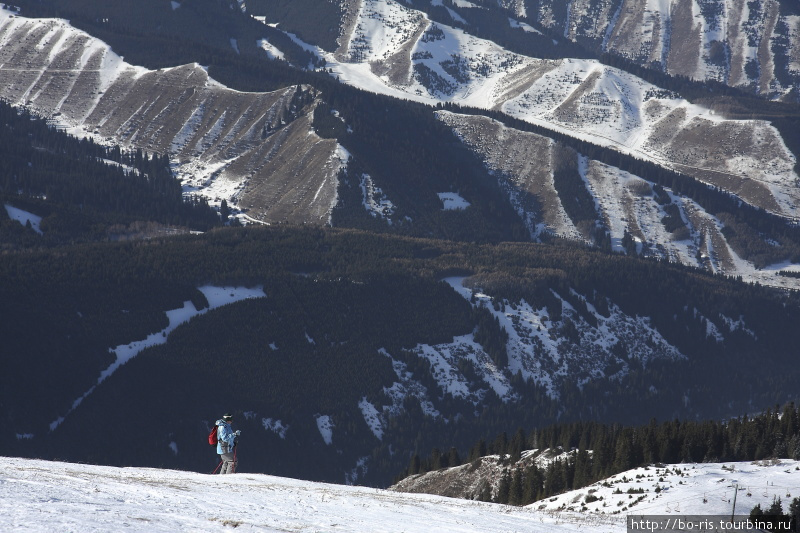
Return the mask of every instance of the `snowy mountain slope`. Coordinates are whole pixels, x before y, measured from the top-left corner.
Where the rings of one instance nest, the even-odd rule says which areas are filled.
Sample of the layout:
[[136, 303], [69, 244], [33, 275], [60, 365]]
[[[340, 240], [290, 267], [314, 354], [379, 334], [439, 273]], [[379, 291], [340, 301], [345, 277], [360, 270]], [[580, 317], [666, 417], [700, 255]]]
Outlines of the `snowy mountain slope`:
[[[618, 474], [580, 490], [571, 491], [531, 506], [541, 510], [555, 510], [578, 511], [583, 513], [616, 514], [634, 513], [640, 515], [669, 513], [675, 516], [721, 514], [730, 514], [733, 508], [734, 493], [736, 492], [736, 514], [747, 514], [756, 504], [767, 510], [776, 496], [782, 500], [785, 511], [790, 502], [800, 494], [800, 462], [782, 459], [761, 461], [749, 463], [696, 463], [642, 467]], [[592, 494], [597, 500], [589, 501], [585, 498]]]
[[[774, 497], [781, 498], [786, 512], [790, 501], [800, 493], [800, 462], [782, 459], [753, 462], [709, 463], [694, 463], [670, 465], [652, 465], [622, 472], [583, 488], [570, 491], [531, 504], [526, 508], [546, 513], [566, 513], [561, 516], [592, 516], [618, 517], [623, 523], [627, 515], [667, 515], [677, 517], [692, 515], [730, 515], [733, 508], [734, 492], [737, 492], [736, 516], [747, 515], [756, 504], [765, 509], [771, 505]], [[441, 494], [459, 498], [476, 499], [487, 486], [494, 494], [504, 474], [534, 464], [541, 469], [550, 462], [565, 459], [568, 454], [557, 450], [527, 450], [517, 463], [510, 464], [498, 456], [485, 456], [475, 463], [410, 476], [392, 486], [391, 490], [412, 493]]]
[[179, 163], [175, 170], [189, 192], [201, 194], [217, 205], [223, 200], [246, 211], [249, 219], [264, 222], [288, 221], [327, 224], [335, 200], [337, 175], [344, 162], [337, 142], [317, 137], [310, 125], [310, 114], [317, 102], [313, 88], [289, 88], [269, 93], [245, 93], [233, 91], [216, 82], [197, 64], [153, 71], [129, 65], [102, 42], [58, 19], [26, 19], [0, 8], [0, 70], [5, 81], [0, 88], [0, 97], [16, 105], [25, 105], [75, 133], [147, 151], [169, 153]]
[[[470, 281], [474, 288], [464, 287], [464, 278], [451, 278], [445, 279], [457, 292], [480, 307], [487, 309], [496, 319], [507, 335], [508, 368], [512, 375], [517, 374], [545, 388], [549, 396], [556, 399], [567, 383], [583, 387], [586, 383], [600, 380], [617, 381], [623, 379], [634, 366], [644, 366], [656, 359], [671, 361], [686, 359], [678, 349], [668, 343], [646, 318], [628, 316], [611, 302], [607, 302], [607, 312], [603, 315], [581, 295], [571, 294], [586, 307], [588, 318], [584, 316], [566, 299], [551, 290], [553, 296], [561, 305], [560, 316], [555, 316], [555, 306], [551, 309], [524, 300], [514, 303], [491, 296], [481, 290], [479, 277]], [[509, 400], [510, 388], [504, 390], [494, 385], [495, 392]], [[491, 368], [485, 358], [478, 366], [491, 376]], [[469, 352], [480, 358], [482, 349]], [[422, 354], [429, 354], [433, 349], [429, 347]], [[450, 390], [451, 396], [458, 394]]]
[[571, 0], [565, 9], [553, 0], [529, 0], [525, 2], [527, 16], [571, 39], [603, 51], [611, 51], [645, 65], [661, 69], [665, 72], [698, 80], [713, 80], [775, 98], [783, 97], [800, 83], [800, 73], [796, 61], [800, 38], [797, 8], [790, 2], [775, 0], [650, 0], [643, 2], [636, 0]]
[[[564, 210], [553, 182], [553, 157], [554, 141], [548, 138], [515, 130], [485, 117], [457, 114], [443, 111], [436, 113], [440, 120], [452, 127], [457, 136], [472, 149], [481, 155], [488, 168], [502, 183], [513, 204], [527, 225], [532, 237], [536, 238], [546, 231], [571, 239], [585, 239]], [[537, 199], [534, 204], [531, 197]]]
[[[777, 275], [778, 269], [790, 269], [791, 265], [785, 264], [771, 268], [759, 269], [753, 263], [739, 257], [729, 244], [723, 232], [724, 224], [688, 197], [677, 195], [666, 187], [669, 204], [655, 194], [652, 185], [640, 177], [578, 154], [580, 160], [579, 171], [594, 199], [601, 223], [610, 233], [612, 250], [624, 251], [623, 241], [627, 232], [636, 243], [637, 253], [699, 267], [720, 273], [779, 287], [797, 287], [796, 279]], [[591, 242], [590, 236], [575, 225], [566, 212], [553, 180], [554, 169], [564, 157], [576, 157], [558, 153], [558, 143], [547, 137], [514, 129], [486, 117], [437, 111], [438, 118], [451, 127], [460, 140], [481, 156], [490, 172], [497, 177], [512, 203], [525, 221], [533, 239], [549, 232], [564, 238]], [[667, 208], [677, 209], [679, 216], [670, 218], [675, 226], [666, 227], [664, 221], [668, 216]]]
[[[523, 508], [442, 497], [318, 483], [246, 473], [217, 477], [183, 471], [137, 468], [118, 468], [0, 457], [0, 506], [7, 528], [34, 532], [73, 530], [100, 531], [116, 530], [162, 532], [183, 530], [202, 531], [228, 531], [232, 528], [263, 531], [428, 532], [434, 530], [443, 532], [532, 531], [551, 533], [590, 530], [613, 533], [626, 531], [625, 514], [616, 515], [582, 512], [538, 510], [535, 505]], [[774, 468], [739, 464], [678, 465], [661, 468], [668, 480], [662, 484], [668, 486], [650, 512], [663, 514], [665, 505], [680, 506], [680, 514], [729, 515], [732, 505], [722, 498], [731, 494], [730, 481], [736, 478], [741, 485], [751, 483], [753, 496], [740, 495], [736, 515], [749, 513], [748, 505], [772, 503], [761, 495], [764, 490], [800, 492], [796, 477], [782, 472], [795, 466], [787, 462]], [[648, 490], [654, 486], [652, 466], [649, 471], [624, 473], [631, 480], [644, 473]], [[604, 487], [597, 490], [605, 498], [596, 504], [612, 501], [610, 493], [606, 501]], [[634, 508], [637, 513], [647, 508], [644, 502]], [[704, 492], [708, 497], [707, 504], [692, 505], [703, 500]], [[629, 486], [614, 478], [618, 487]], [[628, 484], [641, 489], [642, 483]], [[722, 468], [734, 467], [734, 473]], [[685, 477], [673, 473], [679, 469]]]
[[734, 193], [748, 203], [787, 217], [795, 215], [800, 197], [796, 187], [795, 157], [786, 147], [778, 131], [767, 122], [755, 120], [730, 121], [625, 72], [588, 60], [543, 60], [512, 53], [487, 40], [480, 39], [455, 28], [430, 21], [424, 14], [392, 0], [364, 0], [360, 5], [351, 35], [341, 38], [346, 51], [333, 54], [318, 51], [341, 80], [367, 90], [428, 103], [450, 102], [487, 109], [500, 109], [514, 117], [652, 161]]
[[[598, 523], [598, 517], [562, 516], [525, 509], [428, 495], [403, 494], [381, 490], [309, 482], [263, 475], [243, 473], [221, 477], [182, 471], [134, 468], [119, 468], [8, 458], [0, 458], [0, 510], [4, 518], [4, 526], [15, 530], [36, 532], [76, 530], [93, 531], [145, 531], [149, 532], [250, 530], [261, 531], [295, 531], [394, 532], [419, 533], [433, 531], [449, 532], [524, 531], [567, 532]], [[602, 520], [608, 531], [625, 531], [624, 520]], [[240, 471], [247, 471], [243, 461]]]

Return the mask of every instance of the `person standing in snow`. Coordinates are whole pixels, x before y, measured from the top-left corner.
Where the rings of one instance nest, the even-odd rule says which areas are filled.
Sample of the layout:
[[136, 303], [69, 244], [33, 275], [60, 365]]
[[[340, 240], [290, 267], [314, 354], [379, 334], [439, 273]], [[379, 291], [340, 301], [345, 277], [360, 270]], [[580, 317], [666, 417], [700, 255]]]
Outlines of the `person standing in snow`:
[[221, 456], [222, 464], [220, 474], [231, 474], [235, 472], [236, 465], [235, 448], [237, 439], [240, 434], [239, 430], [234, 432], [232, 429], [233, 418], [231, 414], [226, 414], [216, 422], [218, 435], [217, 452]]

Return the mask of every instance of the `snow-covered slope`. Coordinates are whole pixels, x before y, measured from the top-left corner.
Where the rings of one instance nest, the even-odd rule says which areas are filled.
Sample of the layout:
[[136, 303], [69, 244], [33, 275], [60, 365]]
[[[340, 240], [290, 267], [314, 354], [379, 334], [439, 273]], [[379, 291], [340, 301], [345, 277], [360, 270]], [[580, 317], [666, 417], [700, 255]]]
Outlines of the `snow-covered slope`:
[[26, 19], [0, 6], [0, 97], [15, 105], [25, 105], [73, 133], [152, 152], [169, 153], [178, 163], [176, 170], [188, 192], [204, 195], [215, 205], [224, 200], [231, 206], [244, 209], [249, 219], [264, 222], [327, 223], [336, 200], [337, 174], [343, 164], [342, 151], [335, 141], [316, 136], [310, 123], [317, 96], [312, 87], [290, 88], [267, 93], [245, 93], [232, 90], [214, 81], [200, 65], [194, 64], [153, 71], [130, 65], [102, 42], [58, 19]]
[[[747, 515], [756, 504], [767, 510], [775, 497], [780, 498], [786, 512], [792, 500], [800, 495], [800, 462], [782, 459], [752, 462], [710, 463], [694, 463], [670, 465], [652, 465], [623, 472], [583, 488], [574, 490], [533, 503], [527, 508], [568, 519], [580, 516], [586, 521], [590, 515], [606, 517], [608, 530], [613, 532], [616, 516], [624, 522], [626, 515], [698, 516], [731, 515], [735, 493], [737, 516]], [[391, 489], [400, 492], [444, 494], [468, 499], [477, 498], [486, 486], [494, 496], [503, 474], [535, 464], [540, 469], [546, 468], [550, 462], [565, 459], [568, 454], [547, 450], [530, 450], [523, 453], [520, 462], [510, 465], [499, 456], [487, 456], [474, 463], [411, 476], [395, 484]]]
[[[730, 514], [733, 509], [734, 492], [736, 494], [736, 514], [748, 514], [753, 507], [760, 504], [763, 509], [767, 509], [775, 497], [780, 498], [786, 511], [791, 500], [800, 496], [800, 462], [789, 460], [766, 460], [750, 463], [705, 463], [649, 466], [630, 470], [584, 488], [563, 494], [532, 505], [539, 510], [579, 511], [584, 513], [611, 514], [661, 515], [669, 513], [676, 516], [697, 515]], [[591, 494], [594, 498], [586, 499]]]
[[[623, 241], [626, 233], [635, 241], [638, 254], [682, 263], [768, 285], [791, 288], [798, 287], [797, 279], [778, 275], [779, 270], [792, 270], [798, 266], [785, 263], [766, 268], [759, 268], [739, 256], [729, 243], [723, 232], [725, 225], [696, 202], [665, 187], [667, 197], [659, 201], [651, 183], [633, 174], [578, 154], [565, 154], [558, 143], [547, 137], [514, 129], [486, 117], [437, 111], [439, 119], [451, 127], [460, 140], [481, 156], [487, 168], [499, 181], [510, 201], [527, 225], [532, 238], [536, 239], [544, 233], [554, 234], [567, 239], [592, 242], [586, 229], [577, 227], [567, 214], [554, 183], [555, 168], [566, 157], [578, 158], [579, 164], [577, 169], [594, 200], [600, 223], [610, 233], [612, 250], [624, 251]], [[667, 209], [677, 210], [679, 218], [674, 218], [674, 227], [667, 228], [663, 221], [668, 216]]]
[[624, 0], [617, 2], [606, 0], [569, 0], [565, 9], [555, 0], [527, 1], [526, 15], [569, 38], [605, 51], [611, 51], [646, 65], [660, 68], [671, 75], [679, 75], [698, 80], [714, 80], [775, 98], [783, 96], [800, 82], [800, 67], [797, 62], [800, 45], [800, 17], [792, 3], [778, 0]]
[[[674, 516], [689, 514], [718, 515], [731, 514], [732, 482], [741, 486], [736, 514], [747, 514], [756, 503], [771, 504], [772, 495], [800, 494], [796, 461], [773, 466], [738, 464], [679, 465], [660, 468], [658, 475], [666, 481], [655, 481], [656, 469], [630, 471], [608, 481], [613, 488], [598, 486], [593, 494], [603, 498], [591, 504], [591, 511], [575, 512], [560, 510], [558, 502], [584, 498], [588, 490], [565, 494], [549, 502], [522, 508], [421, 494], [409, 494], [365, 488], [323, 484], [257, 474], [241, 473], [224, 477], [181, 471], [140, 468], [119, 468], [0, 457], [0, 509], [4, 528], [15, 531], [43, 532], [60, 531], [144, 531], [150, 532], [247, 530], [251, 531], [436, 532], [536, 531], [541, 532], [601, 531], [611, 533], [626, 531], [626, 510], [617, 515], [616, 497], [630, 505], [629, 494], [613, 495], [615, 489], [643, 488], [645, 499], [633, 507], [636, 514], [665, 514], [667, 505]], [[663, 488], [658, 495], [653, 493], [656, 483]], [[613, 509], [602, 515], [603, 503]], [[752, 495], [745, 495], [748, 486]]]
[[[427, 495], [404, 494], [376, 489], [323, 484], [256, 474], [242, 473], [222, 477], [188, 472], [140, 468], [119, 468], [6, 458], [0, 458], [0, 510], [4, 529], [34, 532], [72, 531], [140, 531], [150, 533], [184, 531], [313, 531], [426, 533], [431, 532], [543, 531], [562, 532], [575, 531], [578, 525], [587, 523], [583, 517], [575, 516], [565, 520], [556, 515], [526, 509]], [[624, 531], [624, 522], [615, 520], [612, 531]], [[247, 469], [243, 461], [240, 470]]]
[[778, 131], [767, 122], [755, 120], [730, 121], [630, 74], [595, 61], [570, 59], [544, 60], [512, 53], [493, 43], [428, 19], [424, 14], [393, 0], [364, 0], [357, 3], [358, 9], [350, 34], [342, 38], [343, 46], [335, 55], [318, 50], [335, 74], [343, 81], [368, 90], [428, 103], [449, 102], [487, 109], [501, 109], [511, 116], [664, 165], [736, 194], [751, 204], [785, 216], [794, 216], [800, 204], [800, 192], [796, 189], [795, 158], [785, 145]]
[[[607, 302], [608, 309], [604, 316], [580, 295], [573, 295], [586, 306], [589, 320], [585, 318], [562, 296], [552, 291], [554, 301], [560, 304], [562, 316], [556, 318], [546, 306], [539, 307], [524, 300], [515, 303], [491, 297], [478, 288], [464, 287], [464, 278], [447, 278], [447, 282], [468, 300], [489, 311], [508, 335], [507, 348], [510, 371], [545, 387], [550, 396], [556, 398], [567, 383], [583, 386], [588, 382], [598, 380], [618, 381], [629, 372], [631, 365], [646, 365], [656, 359], [677, 360], [686, 358], [676, 348], [668, 343], [646, 318], [626, 315], [612, 302]], [[452, 385], [456, 378], [457, 355], [468, 353], [474, 358], [485, 382], [502, 398], [509, 398], [510, 392], [506, 382], [497, 378], [488, 358], [480, 346], [474, 343], [455, 343], [456, 350], [450, 345], [417, 347], [420, 356], [430, 359], [433, 369], [446, 368], [446, 372], [438, 371], [440, 386], [454, 396], [468, 396], [457, 386]], [[621, 345], [630, 357], [625, 358], [618, 356]]]

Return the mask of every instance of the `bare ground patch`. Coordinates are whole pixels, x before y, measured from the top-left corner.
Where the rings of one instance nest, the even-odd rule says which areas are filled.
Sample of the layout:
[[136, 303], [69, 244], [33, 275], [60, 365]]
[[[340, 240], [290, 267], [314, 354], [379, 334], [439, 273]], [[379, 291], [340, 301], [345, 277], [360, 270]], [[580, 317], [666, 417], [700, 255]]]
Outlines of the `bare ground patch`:
[[701, 25], [694, 22], [692, 0], [678, 0], [672, 7], [672, 33], [669, 52], [667, 58], [667, 72], [673, 75], [682, 75], [693, 79], [696, 75], [699, 59], [702, 53]]

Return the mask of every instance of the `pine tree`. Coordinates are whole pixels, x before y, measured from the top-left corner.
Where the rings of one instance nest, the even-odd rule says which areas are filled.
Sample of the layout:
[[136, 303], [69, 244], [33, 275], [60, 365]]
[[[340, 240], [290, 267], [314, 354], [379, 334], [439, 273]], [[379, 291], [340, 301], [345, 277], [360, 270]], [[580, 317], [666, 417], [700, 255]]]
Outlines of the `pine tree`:
[[518, 467], [514, 469], [514, 470], [509, 487], [508, 503], [512, 505], [521, 505], [524, 503], [523, 494], [524, 490], [522, 469]]
[[510, 477], [507, 468], [504, 472], [498, 485], [497, 493], [494, 499], [495, 503], [505, 504], [509, 504], [510, 481]]

